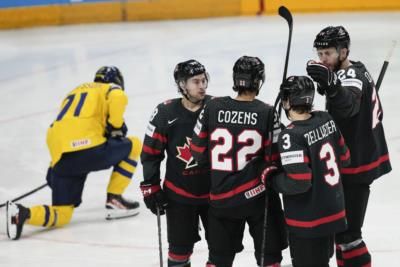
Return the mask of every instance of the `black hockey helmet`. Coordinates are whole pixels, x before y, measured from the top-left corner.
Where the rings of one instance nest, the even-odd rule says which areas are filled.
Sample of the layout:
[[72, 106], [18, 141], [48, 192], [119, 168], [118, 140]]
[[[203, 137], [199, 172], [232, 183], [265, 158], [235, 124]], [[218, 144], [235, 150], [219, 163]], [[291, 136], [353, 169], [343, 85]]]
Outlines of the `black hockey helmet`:
[[243, 56], [238, 59], [234, 65], [233, 70], [233, 82], [234, 84], [233, 89], [235, 92], [246, 91], [259, 91], [261, 87], [265, 80], [265, 68], [264, 63], [257, 57]]
[[289, 101], [290, 106], [294, 107], [297, 106], [307, 106], [311, 107], [313, 103], [315, 91], [315, 87], [313, 82], [310, 77], [304, 76], [290, 76], [281, 84], [280, 89], [281, 99], [284, 101]]
[[199, 62], [193, 59], [191, 59], [177, 64], [174, 70], [174, 78], [180, 92], [182, 93], [181, 83], [186, 81], [192, 77], [197, 75], [204, 74], [205, 74], [207, 80], [208, 82], [209, 77], [207, 72], [204, 66]]
[[95, 75], [94, 82], [107, 83], [112, 83], [116, 84], [120, 86], [124, 89], [124, 80], [122, 75], [118, 68], [114, 66], [103, 66], [97, 71]]
[[328, 26], [319, 32], [316, 37], [314, 41], [314, 48], [324, 48], [335, 47], [337, 50], [343, 48], [347, 48], [347, 50], [350, 46], [350, 37], [348, 33], [344, 27], [342, 26]]

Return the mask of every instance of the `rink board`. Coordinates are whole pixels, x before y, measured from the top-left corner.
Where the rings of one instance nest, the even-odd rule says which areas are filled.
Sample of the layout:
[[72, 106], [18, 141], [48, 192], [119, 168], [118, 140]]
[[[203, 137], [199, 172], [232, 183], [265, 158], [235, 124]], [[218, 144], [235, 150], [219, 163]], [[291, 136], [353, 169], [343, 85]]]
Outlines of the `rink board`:
[[85, 0], [2, 0], [0, 4], [0, 29], [17, 28], [39, 26], [105, 22], [130, 21], [198, 18], [235, 16], [265, 14], [275, 14], [279, 6], [284, 5], [290, 8], [291, 12], [315, 12], [377, 10], [400, 10], [400, 0], [386, 0], [382, 1], [370, 0], [346, 0], [328, 1], [310, 0], [306, 1], [288, 0], [217, 0], [142, 0], [120, 1]]

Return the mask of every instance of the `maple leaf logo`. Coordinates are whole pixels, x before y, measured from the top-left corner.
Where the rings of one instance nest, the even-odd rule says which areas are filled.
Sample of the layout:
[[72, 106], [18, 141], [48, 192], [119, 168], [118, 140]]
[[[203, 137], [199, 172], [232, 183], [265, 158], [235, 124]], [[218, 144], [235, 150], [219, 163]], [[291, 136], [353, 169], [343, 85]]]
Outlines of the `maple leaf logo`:
[[186, 143], [182, 146], [177, 146], [177, 153], [178, 151], [177, 158], [178, 158], [184, 162], [186, 163], [186, 165], [185, 169], [188, 169], [197, 166], [197, 163], [192, 156], [190, 149], [191, 138], [187, 137], [186, 138]]

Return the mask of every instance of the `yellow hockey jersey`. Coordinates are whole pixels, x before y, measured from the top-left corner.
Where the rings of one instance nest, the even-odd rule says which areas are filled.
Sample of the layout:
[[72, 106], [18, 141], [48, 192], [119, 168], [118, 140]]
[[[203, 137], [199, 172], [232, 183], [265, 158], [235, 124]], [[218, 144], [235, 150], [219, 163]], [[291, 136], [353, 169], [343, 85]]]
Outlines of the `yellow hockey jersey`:
[[58, 116], [48, 130], [47, 135], [47, 144], [51, 157], [51, 166], [54, 166], [60, 159], [63, 153], [77, 151], [97, 146], [105, 142], [106, 138], [104, 137], [106, 124], [107, 120], [115, 129], [121, 127], [124, 122], [123, 116], [128, 100], [126, 95], [119, 85], [93, 82], [89, 82], [80, 85], [69, 93], [62, 103]]

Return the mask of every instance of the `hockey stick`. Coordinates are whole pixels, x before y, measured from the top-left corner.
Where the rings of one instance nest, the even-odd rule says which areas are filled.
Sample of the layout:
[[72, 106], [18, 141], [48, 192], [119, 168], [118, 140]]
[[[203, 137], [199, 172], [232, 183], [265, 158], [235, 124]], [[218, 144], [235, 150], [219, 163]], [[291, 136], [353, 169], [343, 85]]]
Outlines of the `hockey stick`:
[[[46, 183], [42, 185], [22, 195], [18, 197], [11, 200], [13, 202], [17, 201], [26, 197], [44, 188], [49, 184]], [[0, 208], [1, 208], [5, 206], [7, 202], [0, 204]]]
[[281, 6], [278, 11], [280, 16], [286, 20], [288, 24], [289, 28], [289, 33], [287, 47], [285, 63], [284, 69], [282, 82], [284, 82], [286, 78], [288, 66], [289, 56], [291, 44], [292, 35], [293, 25], [293, 21], [292, 16], [290, 12], [285, 6]]
[[[293, 19], [291, 13], [285, 6], [281, 6], [278, 11], [279, 15], [287, 21], [289, 28], [289, 34], [287, 46], [286, 56], [284, 69], [282, 82], [284, 82], [286, 78], [288, 66], [292, 35], [293, 25]], [[266, 237], [267, 231], [268, 209], [269, 201], [268, 194], [266, 188], [265, 197], [265, 205], [263, 223], [263, 232], [261, 248], [261, 253], [260, 266], [265, 266], [264, 261], [265, 263], [265, 259]], [[274, 123], [274, 114], [279, 102], [279, 108], [277, 120], [280, 120], [281, 107], [280, 100], [281, 96], [279, 92], [275, 101], [273, 109], [273, 118], [269, 120], [270, 125], [269, 132], [271, 136], [271, 147], [269, 151], [269, 159], [272, 160], [272, 150]]]
[[392, 42], [392, 45], [386, 58], [381, 69], [376, 85], [376, 90], [379, 91], [381, 84], [387, 69], [389, 62], [390, 59], [392, 55], [394, 50], [397, 43], [396, 39], [395, 41], [394, 39]]
[[162, 247], [161, 230], [161, 222], [160, 213], [160, 209], [161, 208], [157, 207], [157, 218], [158, 234], [159, 249], [159, 253], [160, 267], [163, 267], [163, 262]]

